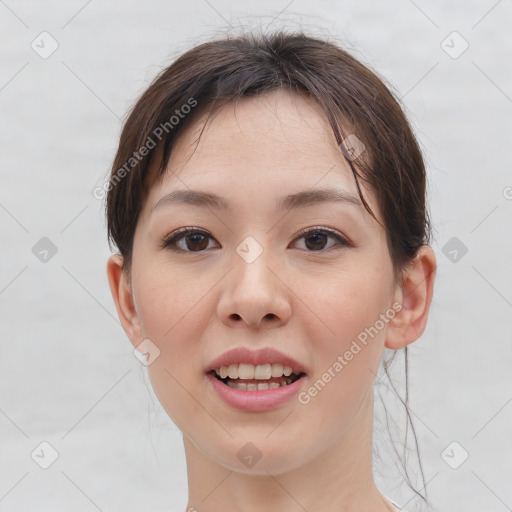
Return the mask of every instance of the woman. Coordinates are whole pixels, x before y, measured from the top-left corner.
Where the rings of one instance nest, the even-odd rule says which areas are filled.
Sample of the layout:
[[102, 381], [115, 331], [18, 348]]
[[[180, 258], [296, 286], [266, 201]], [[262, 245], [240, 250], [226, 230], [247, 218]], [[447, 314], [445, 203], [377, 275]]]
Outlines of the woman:
[[425, 198], [425, 168], [418, 145], [400, 106], [379, 78], [337, 45], [299, 33], [248, 35], [206, 43], [193, 48], [160, 73], [133, 108], [124, 126], [110, 179], [106, 206], [109, 238], [120, 251], [108, 259], [107, 270], [110, 287], [123, 328], [147, 367], [154, 391], [167, 413], [183, 434], [188, 474], [188, 511], [386, 511], [399, 509], [376, 488], [372, 471], [373, 385], [385, 348], [404, 349], [424, 332], [433, 291], [435, 256], [428, 244], [430, 235]]

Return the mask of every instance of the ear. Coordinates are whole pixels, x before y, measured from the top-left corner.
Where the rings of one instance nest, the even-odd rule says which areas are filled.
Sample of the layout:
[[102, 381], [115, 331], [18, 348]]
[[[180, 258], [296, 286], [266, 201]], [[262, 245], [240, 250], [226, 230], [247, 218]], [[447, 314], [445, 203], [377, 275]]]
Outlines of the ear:
[[393, 302], [401, 303], [402, 307], [388, 324], [385, 346], [392, 349], [400, 349], [413, 342], [421, 336], [425, 328], [433, 292], [433, 287], [436, 270], [436, 259], [433, 250], [427, 245], [423, 245], [418, 250], [414, 258], [405, 270], [400, 283], [396, 287]]
[[143, 339], [141, 325], [134, 305], [131, 283], [129, 281], [129, 277], [123, 269], [123, 257], [119, 254], [115, 254], [110, 256], [107, 262], [107, 274], [110, 288], [122, 326], [134, 347], [138, 346]]

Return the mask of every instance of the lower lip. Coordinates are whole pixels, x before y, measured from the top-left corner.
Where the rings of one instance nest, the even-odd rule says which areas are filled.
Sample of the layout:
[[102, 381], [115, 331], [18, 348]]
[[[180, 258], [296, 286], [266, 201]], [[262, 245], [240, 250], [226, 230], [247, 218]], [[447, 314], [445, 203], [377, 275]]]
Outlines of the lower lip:
[[247, 391], [232, 388], [226, 385], [209, 373], [207, 376], [217, 395], [229, 406], [245, 411], [254, 412], [271, 410], [284, 404], [298, 394], [304, 383], [305, 378], [304, 376], [292, 383], [278, 388], [265, 390]]

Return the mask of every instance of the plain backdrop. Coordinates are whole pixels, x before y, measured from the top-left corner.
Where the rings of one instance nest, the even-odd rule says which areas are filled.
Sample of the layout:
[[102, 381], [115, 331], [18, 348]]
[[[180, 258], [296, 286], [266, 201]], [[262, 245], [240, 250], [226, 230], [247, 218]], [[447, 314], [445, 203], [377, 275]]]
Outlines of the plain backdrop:
[[[33, 1], [0, 0], [0, 110], [1, 157], [0, 220], [1, 231], [0, 274], [0, 511], [183, 511], [187, 502], [186, 474], [181, 434], [162, 410], [151, 390], [145, 367], [132, 355], [132, 347], [119, 323], [106, 278], [107, 243], [102, 201], [95, 199], [93, 189], [103, 184], [115, 153], [123, 117], [157, 72], [190, 47], [226, 32], [231, 26], [300, 28], [344, 43], [346, 48], [386, 79], [401, 99], [423, 149], [428, 168], [430, 204], [438, 269], [430, 320], [425, 335], [411, 346], [410, 398], [429, 496], [437, 511], [504, 511], [512, 508], [512, 440], [509, 433], [512, 420], [512, 179], [510, 151], [512, 146], [512, 0], [458, 2], [395, 0], [387, 2], [279, 0], [99, 1]], [[410, 510], [420, 505], [411, 491], [390, 468], [376, 471], [381, 491]], [[383, 447], [383, 467], [392, 463]], [[376, 435], [386, 437], [386, 429], [378, 427]]]

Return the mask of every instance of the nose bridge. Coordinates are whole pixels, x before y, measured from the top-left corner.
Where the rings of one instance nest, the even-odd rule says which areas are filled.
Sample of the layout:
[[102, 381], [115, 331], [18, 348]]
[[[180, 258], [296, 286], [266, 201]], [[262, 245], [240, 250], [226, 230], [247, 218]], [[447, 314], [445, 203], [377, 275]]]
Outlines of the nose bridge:
[[271, 285], [269, 277], [270, 272], [269, 268], [271, 265], [269, 250], [262, 250], [261, 253], [257, 253], [254, 248], [248, 248], [241, 245], [237, 250], [237, 256], [234, 258], [235, 272], [237, 283], [250, 286], [260, 286], [261, 290], [268, 289]]
[[257, 295], [261, 300], [266, 296], [271, 296], [273, 285], [273, 278], [275, 278], [269, 268], [272, 264], [270, 250], [252, 236], [248, 236], [238, 245], [235, 252], [233, 264], [235, 268], [234, 274], [235, 286], [241, 293], [247, 297]]
[[219, 314], [224, 322], [242, 319], [251, 326], [258, 326], [264, 319], [282, 322], [286, 322], [289, 318], [290, 308], [286, 286], [281, 282], [277, 275], [275, 258], [272, 257], [271, 252], [253, 237], [248, 236], [236, 247], [232, 263], [234, 268], [229, 277], [229, 285], [224, 289], [222, 298], [219, 303]]

